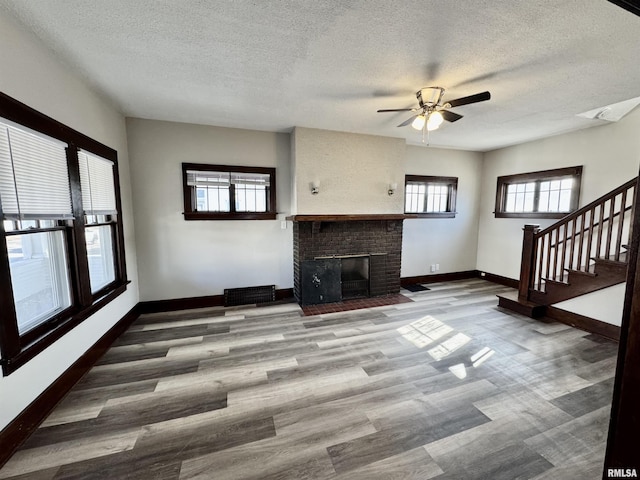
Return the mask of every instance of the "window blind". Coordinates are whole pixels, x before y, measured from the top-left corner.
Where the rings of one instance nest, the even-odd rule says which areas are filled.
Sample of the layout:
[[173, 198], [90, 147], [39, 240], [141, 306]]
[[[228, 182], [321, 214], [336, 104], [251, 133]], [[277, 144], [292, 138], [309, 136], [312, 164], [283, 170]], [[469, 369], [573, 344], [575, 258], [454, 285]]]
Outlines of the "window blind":
[[228, 187], [230, 184], [230, 176], [229, 172], [199, 171], [187, 170], [187, 186], [197, 186]]
[[65, 144], [14, 127], [0, 122], [0, 196], [4, 218], [17, 219], [52, 218], [72, 218], [71, 195], [66, 155]]
[[231, 184], [238, 185], [260, 185], [268, 187], [270, 184], [270, 178], [269, 174], [251, 173], [222, 172], [208, 171], [203, 171], [187, 170], [187, 186], [198, 186], [202, 187], [206, 186], [227, 187]]
[[251, 173], [231, 173], [231, 183], [238, 185], [255, 185], [270, 186], [270, 178], [269, 174]]
[[81, 150], [78, 154], [82, 196], [82, 201], [84, 213], [88, 215], [107, 215], [117, 213], [114, 181], [113, 162]]

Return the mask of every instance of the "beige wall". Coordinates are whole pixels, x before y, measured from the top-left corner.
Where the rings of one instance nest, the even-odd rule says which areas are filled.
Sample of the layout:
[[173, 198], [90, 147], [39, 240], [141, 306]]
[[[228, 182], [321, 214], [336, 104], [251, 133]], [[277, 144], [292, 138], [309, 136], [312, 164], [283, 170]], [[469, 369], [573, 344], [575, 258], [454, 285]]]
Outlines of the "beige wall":
[[[290, 211], [291, 200], [289, 135], [266, 132], [137, 119], [126, 119], [131, 161], [136, 235], [138, 246], [138, 268], [141, 281], [140, 294], [142, 301], [203, 296], [222, 294], [225, 288], [231, 288], [275, 284], [277, 288], [293, 288], [292, 222], [282, 222]], [[183, 199], [181, 166], [182, 162], [236, 165], [276, 167], [278, 220], [185, 221], [183, 217]]]
[[626, 285], [624, 283], [555, 304], [554, 306], [607, 323], [620, 326], [622, 322], [622, 317]]
[[[494, 212], [497, 176], [578, 165], [583, 165], [580, 205], [585, 205], [637, 176], [640, 162], [640, 109], [636, 109], [621, 121], [502, 149], [485, 154], [482, 174], [481, 189], [482, 193], [478, 240], [477, 269], [515, 279], [519, 277], [522, 237], [522, 227], [526, 224], [539, 224], [542, 229], [552, 224], [555, 220], [535, 220], [494, 218]], [[560, 308], [615, 324], [620, 324], [624, 288], [617, 287], [557, 304]]]
[[[406, 145], [403, 139], [364, 135], [297, 127], [292, 135], [293, 211], [300, 214], [404, 213], [404, 178], [406, 174], [445, 176], [459, 177], [456, 219], [411, 219], [404, 222], [401, 276], [416, 276], [430, 274], [430, 265], [438, 264], [440, 269], [436, 274], [476, 269], [479, 187], [483, 154], [471, 152]], [[320, 194], [310, 194], [310, 182], [320, 181]], [[389, 196], [387, 192], [390, 183], [397, 183], [398, 188], [395, 195]]]
[[126, 135], [124, 119], [109, 103], [99, 96], [77, 77], [70, 73], [68, 67], [59, 63], [44, 45], [0, 11], [0, 87], [0, 91], [77, 130], [117, 150], [118, 154], [122, 197], [126, 255], [128, 275], [131, 282], [126, 292], [8, 377], [0, 378], [0, 429], [4, 427], [39, 395], [80, 356], [138, 302], [138, 285], [136, 267], [136, 251], [134, 235]]
[[583, 165], [580, 205], [585, 205], [638, 175], [640, 160], [640, 109], [636, 109], [621, 121], [489, 152], [485, 154], [481, 185], [481, 203], [478, 246], [478, 269], [512, 278], [519, 278], [522, 232], [523, 224], [539, 224], [542, 229], [552, 224], [556, 220], [537, 220], [494, 218], [494, 213], [497, 177], [506, 175], [578, 165]]
[[[142, 301], [222, 294], [225, 288], [273, 284], [278, 288], [292, 288], [293, 282], [291, 222], [285, 222], [286, 229], [282, 230], [283, 220], [295, 208], [293, 196], [298, 197], [298, 213], [402, 213], [404, 174], [459, 176], [458, 213], [455, 219], [413, 219], [404, 221], [402, 276], [428, 275], [430, 263], [439, 263], [440, 273], [475, 269], [476, 257], [479, 185], [482, 154], [477, 153], [412, 146], [407, 148], [402, 140], [310, 129], [296, 129], [292, 140], [288, 134], [282, 134], [138, 119], [126, 119], [133, 181], [136, 238], [138, 243], [138, 268], [141, 281], [140, 294]], [[266, 166], [276, 167], [279, 220], [274, 221], [184, 221], [182, 214], [183, 208], [181, 174], [181, 162]], [[311, 178], [320, 178], [322, 191], [312, 196], [308, 187]], [[398, 193], [392, 197], [387, 194], [388, 178], [398, 183]]]
[[[296, 127], [292, 136], [292, 141], [295, 202], [292, 207], [293, 212], [299, 214], [370, 214], [403, 213], [403, 195], [388, 196], [388, 185], [396, 182], [400, 191], [404, 183], [404, 175], [402, 166], [405, 156], [405, 140], [401, 139]], [[310, 194], [310, 183], [320, 180], [320, 193], [315, 195]]]
[[[437, 274], [472, 270], [476, 268], [477, 241], [482, 153], [416, 146], [407, 146], [404, 166], [405, 174], [445, 176], [458, 177], [458, 188], [456, 206], [457, 214], [455, 218], [446, 218], [408, 219], [404, 221], [401, 276], [406, 277], [431, 274], [430, 265], [438, 264], [440, 269]], [[399, 197], [404, 197], [400, 191]]]

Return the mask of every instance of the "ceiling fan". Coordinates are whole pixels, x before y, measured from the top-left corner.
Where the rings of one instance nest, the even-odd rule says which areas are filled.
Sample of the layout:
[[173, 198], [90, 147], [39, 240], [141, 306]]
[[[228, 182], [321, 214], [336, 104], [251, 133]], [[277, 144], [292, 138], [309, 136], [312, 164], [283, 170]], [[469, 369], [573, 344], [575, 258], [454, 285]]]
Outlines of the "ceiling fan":
[[413, 108], [393, 109], [381, 109], [376, 111], [380, 113], [385, 112], [400, 112], [404, 111], [419, 112], [414, 115], [402, 123], [397, 126], [402, 127], [410, 124], [415, 130], [424, 130], [431, 131], [436, 129], [441, 125], [443, 121], [454, 122], [464, 117], [447, 109], [456, 107], [486, 101], [491, 98], [490, 92], [487, 91], [441, 103], [445, 90], [443, 87], [425, 87], [415, 93], [420, 107]]

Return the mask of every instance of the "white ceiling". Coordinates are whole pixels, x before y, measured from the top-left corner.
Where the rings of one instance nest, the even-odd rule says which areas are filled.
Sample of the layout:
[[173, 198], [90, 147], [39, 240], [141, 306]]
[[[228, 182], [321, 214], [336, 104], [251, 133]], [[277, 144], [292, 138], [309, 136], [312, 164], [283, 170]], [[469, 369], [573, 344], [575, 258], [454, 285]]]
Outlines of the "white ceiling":
[[423, 86], [446, 87], [445, 100], [490, 90], [492, 100], [454, 109], [466, 118], [431, 133], [431, 145], [482, 151], [605, 123], [601, 120], [578, 117], [580, 113], [640, 95], [640, 18], [605, 0], [417, 0], [132, 0], [0, 0], [0, 7], [16, 17], [119, 107], [126, 116], [273, 131], [290, 131], [293, 126], [300, 126], [406, 138], [409, 143], [421, 143], [421, 133], [409, 127], [395, 128], [411, 113], [376, 113], [376, 109], [414, 107], [416, 91]]

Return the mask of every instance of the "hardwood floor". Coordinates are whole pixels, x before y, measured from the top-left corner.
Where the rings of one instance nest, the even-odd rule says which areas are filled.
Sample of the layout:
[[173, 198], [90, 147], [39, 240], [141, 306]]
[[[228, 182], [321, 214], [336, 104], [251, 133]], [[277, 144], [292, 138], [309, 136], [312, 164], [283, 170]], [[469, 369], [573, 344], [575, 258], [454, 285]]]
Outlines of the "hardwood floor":
[[494, 479], [601, 479], [617, 344], [562, 324], [536, 321], [497, 308], [495, 295], [510, 289], [478, 279], [429, 285], [430, 291], [402, 292], [414, 302], [305, 318], [297, 304], [177, 312], [142, 315], [78, 384], [0, 472], [0, 478], [48, 480], [67, 479], [352, 479]]

